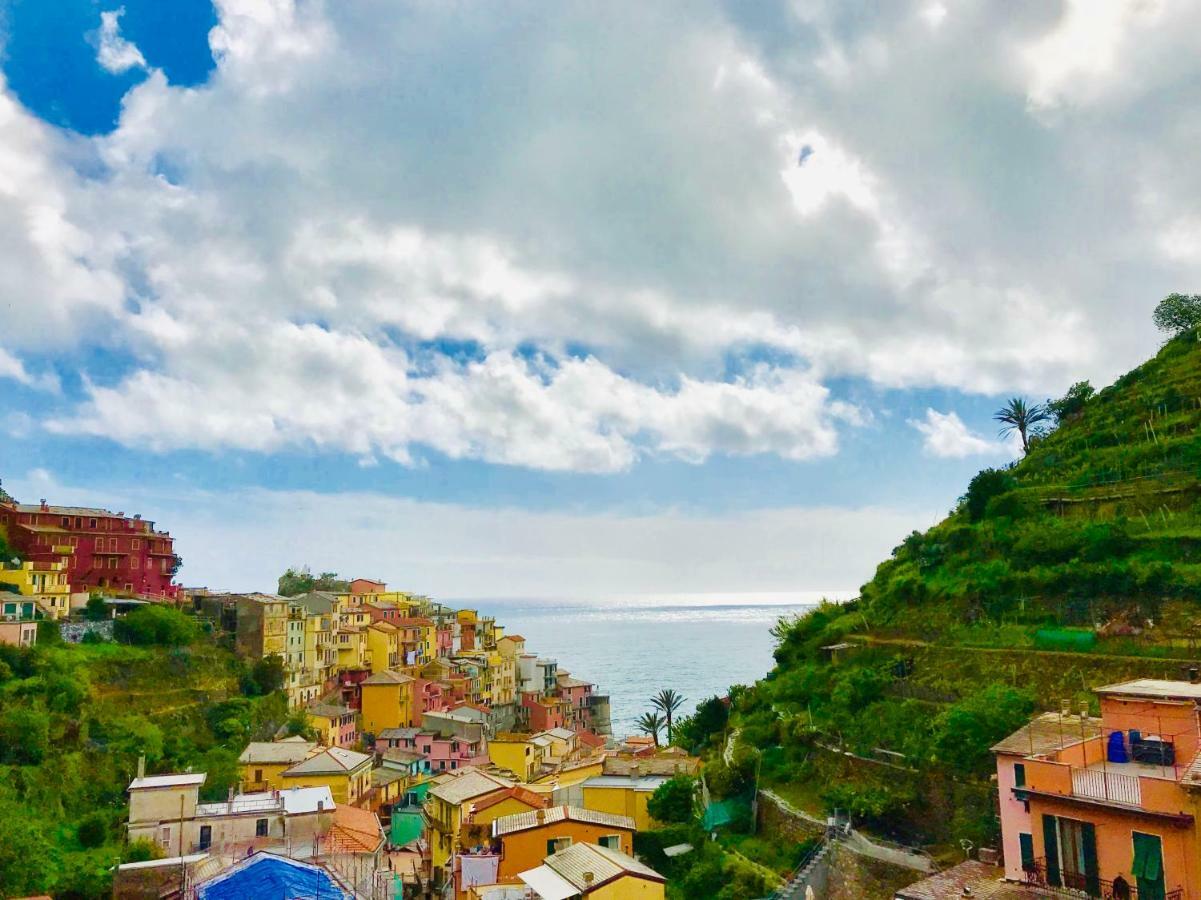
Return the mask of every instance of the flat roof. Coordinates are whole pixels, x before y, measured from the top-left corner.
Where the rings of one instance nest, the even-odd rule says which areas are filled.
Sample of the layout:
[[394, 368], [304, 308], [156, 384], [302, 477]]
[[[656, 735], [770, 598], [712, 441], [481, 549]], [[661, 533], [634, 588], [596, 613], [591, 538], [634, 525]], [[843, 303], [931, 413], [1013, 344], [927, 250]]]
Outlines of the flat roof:
[[1042, 714], [995, 745], [991, 749], [994, 753], [1027, 756], [1049, 753], [1099, 736], [1102, 732], [1102, 719], [1093, 717], [1063, 716], [1053, 711]]
[[627, 816], [564, 805], [545, 809], [539, 809], [499, 817], [492, 822], [492, 836], [497, 837], [567, 821], [598, 825], [631, 831], [635, 830], [635, 821]]
[[1185, 681], [1158, 679], [1137, 679], [1134, 680], [1096, 688], [1095, 692], [1099, 695], [1133, 696], [1154, 699], [1176, 699], [1201, 700], [1201, 684]]
[[130, 783], [128, 790], [156, 789], [161, 788], [186, 786], [203, 784], [206, 778], [206, 773], [181, 773], [179, 774], [169, 774], [136, 778]]
[[666, 776], [654, 775], [642, 775], [637, 778], [615, 775], [601, 775], [588, 779], [581, 784], [583, 788], [617, 788], [624, 789], [631, 788], [637, 791], [653, 791], [670, 779]]

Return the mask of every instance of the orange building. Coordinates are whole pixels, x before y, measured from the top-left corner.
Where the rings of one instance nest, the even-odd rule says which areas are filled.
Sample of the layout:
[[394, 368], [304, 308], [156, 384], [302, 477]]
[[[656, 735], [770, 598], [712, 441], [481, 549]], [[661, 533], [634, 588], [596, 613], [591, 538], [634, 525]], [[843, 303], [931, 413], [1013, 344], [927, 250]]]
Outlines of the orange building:
[[[996, 746], [1006, 876], [1034, 886], [1082, 891], [1087, 896], [1136, 896], [1141, 900], [1201, 900], [1201, 837], [1195, 824], [1201, 792], [1201, 683], [1143, 679], [1099, 688], [1101, 721], [1084, 716], [1046, 714]], [[1023, 744], [1031, 746], [1023, 756]]]
[[547, 856], [576, 844], [594, 844], [628, 854], [633, 854], [634, 820], [628, 817], [568, 806], [557, 806], [545, 810], [541, 809], [497, 818], [492, 825], [493, 839], [500, 842], [500, 858], [497, 876], [497, 882], [516, 882], [520, 873], [539, 866]]

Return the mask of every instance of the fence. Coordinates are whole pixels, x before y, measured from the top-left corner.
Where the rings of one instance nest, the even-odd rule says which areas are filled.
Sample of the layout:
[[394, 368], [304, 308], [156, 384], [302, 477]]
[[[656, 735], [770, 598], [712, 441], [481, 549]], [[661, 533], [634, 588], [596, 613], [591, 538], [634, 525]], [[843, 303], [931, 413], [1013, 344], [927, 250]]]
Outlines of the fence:
[[1141, 789], [1139, 777], [1097, 769], [1084, 769], [1072, 767], [1072, 796], [1101, 800], [1106, 800], [1133, 806], [1141, 806]]

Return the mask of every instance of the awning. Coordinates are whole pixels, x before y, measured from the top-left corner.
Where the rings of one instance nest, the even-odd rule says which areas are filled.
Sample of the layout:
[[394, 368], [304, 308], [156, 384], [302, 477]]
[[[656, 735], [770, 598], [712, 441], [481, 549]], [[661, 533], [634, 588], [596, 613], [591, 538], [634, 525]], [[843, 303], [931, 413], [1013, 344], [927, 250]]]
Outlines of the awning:
[[518, 877], [538, 894], [541, 900], [565, 900], [579, 894], [579, 890], [572, 884], [548, 867], [544, 865], [518, 874]]

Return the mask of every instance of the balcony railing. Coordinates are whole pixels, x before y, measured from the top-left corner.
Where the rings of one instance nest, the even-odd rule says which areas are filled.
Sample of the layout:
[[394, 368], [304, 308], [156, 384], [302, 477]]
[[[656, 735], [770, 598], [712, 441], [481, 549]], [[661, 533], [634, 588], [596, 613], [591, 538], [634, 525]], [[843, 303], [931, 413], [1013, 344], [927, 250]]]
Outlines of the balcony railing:
[[1142, 805], [1140, 782], [1139, 777], [1100, 769], [1084, 769], [1072, 767], [1072, 796], [1093, 799], [1110, 801], [1136, 807]]
[[[1059, 871], [1053, 882], [1049, 879], [1044, 858], [1036, 858], [1023, 867], [1023, 880], [1026, 885], [1048, 892], [1053, 895], [1074, 898], [1090, 897], [1102, 900], [1139, 900], [1139, 893], [1135, 881], [1090, 878], [1080, 873]], [[1184, 889], [1179, 887], [1162, 894], [1163, 900], [1184, 900]]]

